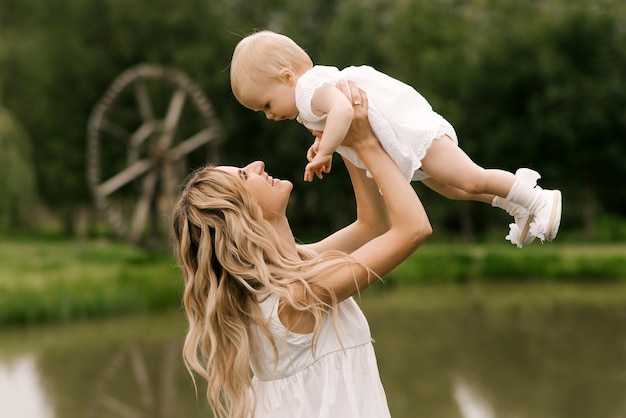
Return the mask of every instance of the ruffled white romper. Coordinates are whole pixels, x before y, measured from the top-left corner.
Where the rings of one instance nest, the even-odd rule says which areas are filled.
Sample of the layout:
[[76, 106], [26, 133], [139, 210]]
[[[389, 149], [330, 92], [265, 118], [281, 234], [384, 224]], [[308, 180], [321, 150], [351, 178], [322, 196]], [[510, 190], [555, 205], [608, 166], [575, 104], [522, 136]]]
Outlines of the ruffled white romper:
[[[299, 112], [298, 121], [310, 129], [323, 130], [326, 116], [316, 116], [311, 109], [311, 100], [316, 89], [325, 83], [335, 86], [338, 80], [347, 80], [352, 82], [367, 94], [369, 108], [368, 117], [373, 130], [384, 148], [396, 163], [408, 180], [420, 180], [430, 177], [420, 169], [422, 159], [435, 138], [446, 134], [458, 145], [457, 136], [451, 124], [434, 111], [425, 98], [412, 87], [368, 66], [348, 67], [342, 70], [328, 66], [315, 66], [299, 78], [296, 87], [296, 102]], [[358, 167], [365, 169], [364, 165], [351, 148], [340, 146], [336, 151]]]
[[253, 386], [258, 400], [253, 418], [389, 418], [390, 414], [380, 378], [367, 320], [354, 300], [350, 298], [340, 303], [337, 308], [336, 331], [330, 313], [325, 320], [317, 342], [315, 355], [312, 351], [312, 334], [298, 334], [287, 331], [278, 317], [278, 296], [270, 296], [259, 304], [262, 311], [268, 322], [269, 329], [275, 341], [278, 358], [276, 362], [272, 344], [259, 328], [253, 326]]

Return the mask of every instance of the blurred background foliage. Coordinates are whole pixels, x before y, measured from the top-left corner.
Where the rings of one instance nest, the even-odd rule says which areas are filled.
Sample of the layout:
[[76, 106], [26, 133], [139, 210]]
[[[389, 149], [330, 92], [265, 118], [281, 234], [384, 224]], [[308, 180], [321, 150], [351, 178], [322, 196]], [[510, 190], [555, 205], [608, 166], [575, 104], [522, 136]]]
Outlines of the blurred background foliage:
[[[302, 0], [297, 2], [280, 0], [133, 0], [2, 0], [0, 10], [0, 229], [22, 229], [24, 208], [39, 205], [63, 224], [66, 235], [76, 234], [77, 211], [94, 210], [86, 179], [86, 126], [92, 108], [115, 77], [127, 69], [141, 63], [158, 64], [183, 71], [201, 87], [213, 105], [227, 134], [220, 153], [222, 163], [240, 165], [256, 159], [264, 160], [271, 175], [295, 181], [290, 217], [297, 236], [304, 239], [324, 234], [349, 222], [354, 214], [349, 182], [340, 163], [322, 182], [302, 183], [305, 153], [312, 137], [296, 122], [273, 123], [237, 104], [230, 90], [228, 67], [232, 51], [241, 36], [263, 27], [290, 35], [307, 50], [316, 63], [339, 66], [369, 64], [416, 87], [456, 128], [462, 147], [481, 165], [514, 171], [519, 167], [532, 167], [542, 174], [541, 186], [562, 189], [564, 196], [562, 235], [591, 240], [624, 240], [626, 200], [622, 185], [626, 172], [626, 47], [626, 3], [619, 0], [436, 0]], [[423, 198], [438, 236], [454, 236], [469, 240], [506, 234], [507, 215], [480, 203], [451, 202], [418, 184], [414, 185]], [[15, 196], [16, 184], [25, 196]]]

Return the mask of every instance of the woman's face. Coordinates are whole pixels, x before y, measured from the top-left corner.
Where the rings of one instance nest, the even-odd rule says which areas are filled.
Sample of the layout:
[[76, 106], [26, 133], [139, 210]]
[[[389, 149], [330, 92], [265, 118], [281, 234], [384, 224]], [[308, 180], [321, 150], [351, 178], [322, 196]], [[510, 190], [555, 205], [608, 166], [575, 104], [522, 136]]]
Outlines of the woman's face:
[[258, 202], [262, 209], [266, 220], [277, 215], [284, 215], [293, 185], [290, 181], [286, 180], [275, 179], [266, 172], [264, 162], [260, 161], [255, 161], [241, 168], [230, 166], [220, 166], [219, 169], [237, 176], [242, 179], [248, 190]]

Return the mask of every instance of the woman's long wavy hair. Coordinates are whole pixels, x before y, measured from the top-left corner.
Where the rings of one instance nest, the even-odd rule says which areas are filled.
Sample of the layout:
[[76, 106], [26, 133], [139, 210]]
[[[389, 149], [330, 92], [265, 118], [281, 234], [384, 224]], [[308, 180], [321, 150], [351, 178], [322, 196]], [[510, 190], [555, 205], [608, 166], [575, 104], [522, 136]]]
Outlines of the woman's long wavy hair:
[[[190, 373], [196, 372], [208, 381], [207, 400], [217, 418], [248, 418], [254, 409], [255, 396], [251, 396], [251, 346], [250, 325], [256, 324], [266, 336], [273, 340], [258, 307], [257, 300], [269, 294], [278, 295], [281, 299], [295, 308], [312, 312], [315, 318], [313, 351], [325, 314], [336, 306], [334, 294], [322, 279], [330, 270], [351, 261], [346, 253], [334, 252], [317, 255], [299, 249], [299, 259], [294, 260], [281, 247], [279, 239], [273, 227], [263, 218], [260, 206], [238, 177], [213, 167], [207, 166], [191, 175], [182, 192], [173, 215], [173, 231], [177, 261], [182, 271], [184, 287], [183, 303], [189, 326], [183, 349], [183, 358]], [[305, 298], [296, 300], [293, 295], [294, 284], [302, 287]], [[331, 300], [330, 305], [322, 300]], [[323, 258], [323, 267], [319, 266]]]

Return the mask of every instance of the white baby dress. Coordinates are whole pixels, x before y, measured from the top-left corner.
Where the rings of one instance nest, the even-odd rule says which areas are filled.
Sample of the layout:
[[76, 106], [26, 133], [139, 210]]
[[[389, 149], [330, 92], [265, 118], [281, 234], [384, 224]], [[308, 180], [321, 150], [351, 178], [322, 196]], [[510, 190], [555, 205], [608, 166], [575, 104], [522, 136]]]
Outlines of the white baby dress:
[[[421, 180], [428, 177], [420, 168], [422, 160], [433, 139], [445, 133], [455, 142], [459, 143], [453, 127], [440, 115], [435, 112], [425, 98], [412, 87], [368, 66], [348, 67], [340, 71], [335, 67], [317, 65], [302, 75], [296, 85], [296, 105], [299, 111], [298, 121], [310, 129], [323, 130], [326, 116], [316, 116], [311, 109], [311, 100], [316, 89], [325, 83], [335, 86], [338, 80], [351, 81], [367, 95], [369, 107], [368, 117], [373, 130], [385, 150], [393, 159], [408, 180]], [[352, 149], [341, 146], [336, 151], [358, 167], [365, 169], [365, 166]]]

